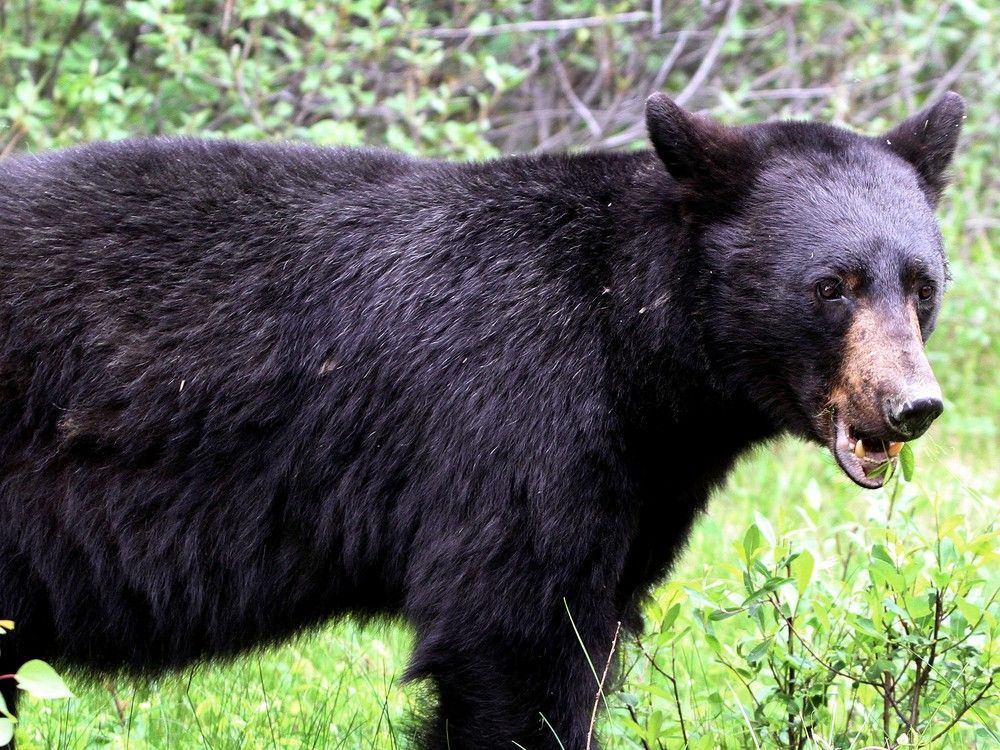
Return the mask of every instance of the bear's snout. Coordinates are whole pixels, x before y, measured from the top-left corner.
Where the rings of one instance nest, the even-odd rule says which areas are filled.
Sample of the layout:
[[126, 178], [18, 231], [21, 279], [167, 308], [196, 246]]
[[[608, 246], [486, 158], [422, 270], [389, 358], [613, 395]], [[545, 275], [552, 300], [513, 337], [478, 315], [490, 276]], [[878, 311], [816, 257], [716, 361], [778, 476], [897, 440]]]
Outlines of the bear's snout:
[[841, 467], [850, 478], [863, 487], [874, 488], [883, 484], [904, 442], [920, 437], [943, 411], [942, 395], [924, 351], [922, 335], [915, 311], [909, 308], [893, 310], [873, 305], [863, 305], [857, 310], [845, 338], [840, 365], [829, 400], [832, 422], [830, 431], [831, 449]]

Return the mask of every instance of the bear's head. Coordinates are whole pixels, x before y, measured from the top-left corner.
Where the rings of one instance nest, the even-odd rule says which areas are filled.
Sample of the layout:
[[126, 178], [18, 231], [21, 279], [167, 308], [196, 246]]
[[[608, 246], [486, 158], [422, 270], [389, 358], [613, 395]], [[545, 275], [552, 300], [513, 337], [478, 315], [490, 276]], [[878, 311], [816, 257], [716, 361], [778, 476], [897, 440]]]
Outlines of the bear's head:
[[964, 116], [963, 99], [950, 92], [934, 105], [875, 139], [818, 123], [776, 122], [732, 128], [685, 111], [664, 95], [655, 95], [647, 101], [647, 124], [654, 148], [676, 184], [677, 206], [697, 257], [698, 315], [707, 356], [727, 389], [753, 401], [776, 427], [828, 445], [843, 471], [861, 487], [879, 487], [903, 442], [919, 437], [942, 411], [942, 395], [923, 350], [935, 325], [947, 276], [942, 240], [934, 214]]

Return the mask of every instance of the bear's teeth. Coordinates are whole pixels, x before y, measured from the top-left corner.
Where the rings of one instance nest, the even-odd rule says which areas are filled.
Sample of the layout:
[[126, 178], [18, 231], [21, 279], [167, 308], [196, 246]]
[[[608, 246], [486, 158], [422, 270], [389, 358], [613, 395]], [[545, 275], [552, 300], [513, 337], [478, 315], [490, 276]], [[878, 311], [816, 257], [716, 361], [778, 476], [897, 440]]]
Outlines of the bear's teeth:
[[903, 442], [890, 442], [888, 446], [887, 453], [889, 457], [895, 457], [899, 455], [904, 444]]
[[864, 458], [866, 454], [863, 442], [861, 439], [858, 439], [855, 445], [854, 449], [854, 453], [859, 459]]

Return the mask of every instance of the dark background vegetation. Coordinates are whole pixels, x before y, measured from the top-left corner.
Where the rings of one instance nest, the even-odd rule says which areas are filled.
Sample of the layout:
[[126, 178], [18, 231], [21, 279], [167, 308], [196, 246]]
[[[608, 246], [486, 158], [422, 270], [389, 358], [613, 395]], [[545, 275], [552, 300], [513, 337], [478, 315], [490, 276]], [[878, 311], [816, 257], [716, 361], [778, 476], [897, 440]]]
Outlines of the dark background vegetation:
[[[998, 517], [1000, 494], [1000, 320], [996, 157], [1000, 106], [995, 6], [983, 0], [944, 2], [789, 0], [670, 2], [405, 2], [288, 0], [198, 1], [0, 0], [0, 155], [98, 139], [174, 133], [387, 147], [427, 156], [482, 159], [517, 152], [643, 146], [642, 103], [651, 91], [666, 91], [687, 107], [735, 124], [776, 117], [823, 119], [874, 134], [952, 88], [970, 105], [954, 179], [940, 212], [954, 278], [930, 356], [949, 400], [945, 416], [916, 447], [915, 479], [863, 496], [815, 448], [788, 441], [769, 446], [740, 467], [698, 528], [686, 557], [649, 605], [647, 635], [623, 645], [625, 684], [601, 697], [610, 710], [598, 728], [608, 748], [725, 748], [998, 747]], [[402, 717], [420, 698], [421, 686], [398, 687], [410, 640], [402, 626], [362, 629], [344, 623], [280, 650], [149, 685], [114, 680], [101, 687], [69, 680], [81, 698], [61, 703], [27, 701], [21, 735], [27, 748], [141, 747], [405, 747]]]

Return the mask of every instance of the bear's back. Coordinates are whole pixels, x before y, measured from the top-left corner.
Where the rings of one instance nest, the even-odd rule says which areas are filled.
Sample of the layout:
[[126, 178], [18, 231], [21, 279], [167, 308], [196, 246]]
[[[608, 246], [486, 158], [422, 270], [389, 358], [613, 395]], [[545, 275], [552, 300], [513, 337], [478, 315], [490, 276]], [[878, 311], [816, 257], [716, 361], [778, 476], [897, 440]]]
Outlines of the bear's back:
[[[386, 153], [223, 142], [156, 140], [90, 146], [0, 163], [0, 504], [5, 510], [0, 557], [23, 559], [31, 570], [77, 570], [46, 597], [68, 632], [87, 632], [91, 662], [163, 665], [277, 636], [329, 615], [332, 607], [363, 610], [397, 605], [415, 533], [446, 536], [454, 518], [493, 513], [512, 492], [523, 499], [544, 497], [558, 462], [566, 462], [565, 424], [579, 443], [608, 418], [600, 316], [611, 298], [600, 290], [608, 239], [603, 229], [609, 202], [587, 177], [623, 170], [628, 157], [518, 159], [471, 165], [420, 161]], [[12, 605], [41, 595], [21, 579], [0, 581], [0, 600]], [[255, 602], [281, 596], [288, 606], [260, 619]], [[99, 599], [113, 616], [97, 619], [85, 603]], [[367, 544], [372, 535], [394, 540], [391, 548]]]

